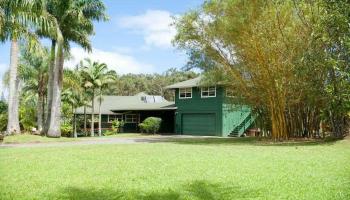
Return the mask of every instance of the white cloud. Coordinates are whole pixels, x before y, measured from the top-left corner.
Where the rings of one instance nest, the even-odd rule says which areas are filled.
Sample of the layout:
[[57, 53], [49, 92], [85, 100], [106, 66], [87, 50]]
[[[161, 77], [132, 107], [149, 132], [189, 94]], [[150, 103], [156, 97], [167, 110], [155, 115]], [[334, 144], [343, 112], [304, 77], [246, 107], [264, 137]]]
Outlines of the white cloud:
[[143, 15], [127, 16], [123, 17], [118, 20], [118, 23], [121, 27], [129, 29], [143, 35], [146, 46], [154, 46], [158, 47], [167, 48], [171, 47], [171, 41], [176, 33], [175, 28], [170, 24], [173, 22], [172, 15], [170, 12], [162, 10], [148, 10]]
[[107, 64], [109, 69], [112, 69], [116, 71], [120, 74], [135, 73], [150, 73], [154, 72], [154, 67], [151, 65], [146, 63], [142, 63], [138, 61], [132, 56], [116, 52], [117, 51], [106, 51], [94, 48], [91, 53], [85, 52], [82, 48], [74, 47], [71, 50], [71, 54], [73, 58], [66, 62], [65, 65], [67, 67], [73, 67], [77, 64], [82, 60], [86, 58], [90, 58], [91, 60], [96, 61]]

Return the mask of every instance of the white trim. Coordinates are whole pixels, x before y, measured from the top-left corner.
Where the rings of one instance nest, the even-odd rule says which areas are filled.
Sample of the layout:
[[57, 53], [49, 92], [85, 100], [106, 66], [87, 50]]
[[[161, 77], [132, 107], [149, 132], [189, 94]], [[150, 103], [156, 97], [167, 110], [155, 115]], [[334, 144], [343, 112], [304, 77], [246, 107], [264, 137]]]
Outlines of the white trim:
[[[135, 124], [140, 123], [140, 115], [138, 114], [125, 114], [125, 123], [137, 123]], [[127, 116], [137, 116], [135, 117], [131, 117], [132, 121], [131, 119], [131, 122], [128, 122], [127, 120]], [[133, 120], [136, 119], [136, 121]]]
[[[188, 99], [192, 98], [193, 94], [193, 92], [192, 87], [189, 87], [185, 88], [179, 88], [179, 99]], [[189, 97], [181, 97], [181, 91], [180, 93], [181, 89], [184, 89], [185, 91], [185, 95], [187, 93], [186, 90], [190, 88], [191, 89], [191, 93], [190, 91], [191, 96]]]
[[[112, 122], [117, 119], [118, 120], [123, 120], [123, 115], [121, 114], [108, 114], [108, 123], [112, 123]], [[110, 120], [110, 116], [121, 116], [119, 117], [114, 117], [113, 121], [111, 121]]]
[[[210, 86], [208, 87], [201, 87], [201, 98], [211, 98], [216, 97], [216, 86]], [[203, 88], [207, 88], [208, 96], [203, 96]], [[210, 88], [213, 88], [214, 87], [214, 96], [210, 96], [209, 94], [210, 92]]]

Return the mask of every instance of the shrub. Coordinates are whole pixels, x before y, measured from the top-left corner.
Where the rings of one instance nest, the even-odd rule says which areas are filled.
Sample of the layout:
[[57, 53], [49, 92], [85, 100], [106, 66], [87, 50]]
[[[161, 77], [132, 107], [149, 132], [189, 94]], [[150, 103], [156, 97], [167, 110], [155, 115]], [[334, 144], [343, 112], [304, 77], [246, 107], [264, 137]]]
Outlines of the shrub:
[[120, 120], [114, 120], [112, 123], [112, 131], [116, 133], [119, 133], [121, 129], [124, 125], [124, 121], [123, 120], [119, 121]]
[[61, 136], [68, 137], [70, 137], [73, 133], [73, 129], [72, 125], [67, 123], [63, 123], [62, 125], [61, 123]]
[[143, 122], [139, 124], [139, 126], [142, 132], [151, 133], [155, 134], [156, 133], [159, 131], [161, 124], [162, 120], [161, 118], [153, 117], [147, 117]]
[[114, 131], [106, 130], [103, 134], [106, 136], [115, 135], [116, 132]]

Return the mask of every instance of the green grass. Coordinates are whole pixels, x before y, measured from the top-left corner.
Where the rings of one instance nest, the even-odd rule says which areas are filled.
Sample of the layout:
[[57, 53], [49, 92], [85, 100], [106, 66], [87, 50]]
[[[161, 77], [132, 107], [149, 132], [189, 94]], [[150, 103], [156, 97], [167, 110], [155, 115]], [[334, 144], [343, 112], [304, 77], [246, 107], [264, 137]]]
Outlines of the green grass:
[[70, 138], [66, 137], [54, 138], [50, 138], [42, 136], [37, 135], [25, 134], [18, 135], [6, 136], [3, 141], [4, 144], [10, 144], [31, 143], [38, 143], [59, 142], [67, 142], [74, 141], [98, 139], [119, 138], [126, 138], [149, 137], [151, 136], [135, 133], [122, 133], [124, 134], [110, 135], [112, 136], [94, 137], [88, 137]]
[[321, 199], [350, 199], [350, 141], [346, 140], [329, 143], [316, 143], [312, 144], [296, 143], [292, 145], [278, 145], [263, 143], [250, 139], [181, 139], [163, 143], [86, 145], [58, 147], [14, 148], [0, 148], [0, 199], [92, 199], [146, 199], [150, 200], [197, 199], [219, 200], [226, 199]]

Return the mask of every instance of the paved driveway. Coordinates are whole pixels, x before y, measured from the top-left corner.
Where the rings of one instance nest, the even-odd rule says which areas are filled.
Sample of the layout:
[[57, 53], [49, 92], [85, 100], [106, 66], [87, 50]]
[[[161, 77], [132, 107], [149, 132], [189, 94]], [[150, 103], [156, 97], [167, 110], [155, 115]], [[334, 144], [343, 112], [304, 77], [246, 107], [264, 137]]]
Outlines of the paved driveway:
[[128, 144], [149, 143], [164, 142], [172, 139], [181, 138], [216, 138], [218, 137], [206, 136], [189, 136], [177, 135], [173, 135], [171, 136], [156, 136], [132, 138], [112, 138], [114, 137], [106, 138], [108, 137], [102, 138], [104, 137], [100, 138], [93, 139], [95, 138], [80, 140], [81, 141], [63, 142], [53, 142], [31, 143], [9, 144], [0, 144], [0, 148], [5, 148], [26, 147], [49, 147], [64, 146], [83, 145], [104, 144]]

